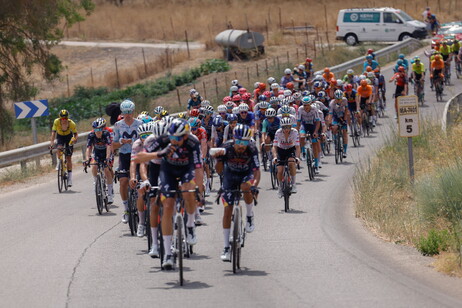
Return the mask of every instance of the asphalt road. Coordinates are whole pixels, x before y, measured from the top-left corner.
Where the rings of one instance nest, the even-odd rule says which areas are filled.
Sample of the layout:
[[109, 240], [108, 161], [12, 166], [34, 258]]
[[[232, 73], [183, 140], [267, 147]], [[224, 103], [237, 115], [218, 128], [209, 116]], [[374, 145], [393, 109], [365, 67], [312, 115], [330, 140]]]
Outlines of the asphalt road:
[[[191, 306], [214, 307], [351, 307], [462, 307], [462, 281], [438, 273], [429, 266], [433, 259], [419, 255], [414, 249], [382, 241], [371, 234], [353, 214], [351, 179], [356, 167], [368, 158], [396, 125], [391, 108], [392, 87], [388, 87], [388, 118], [382, 119], [373, 136], [361, 140], [361, 148], [350, 147], [348, 159], [341, 165], [335, 165], [333, 155], [326, 158], [320, 175], [314, 182], [308, 182], [305, 168], [298, 175], [298, 193], [291, 197], [291, 213], [283, 213], [283, 202], [270, 187], [268, 174], [264, 173], [258, 205], [255, 210], [257, 230], [248, 235], [242, 258], [242, 272], [233, 275], [230, 263], [223, 263], [219, 258], [222, 248], [222, 231], [221, 227], [222, 205], [209, 204], [203, 218], [207, 225], [197, 228], [198, 242], [193, 257], [185, 261], [185, 286], [179, 287], [177, 271], [160, 271], [159, 259], [151, 259], [146, 253], [146, 240], [130, 236], [128, 226], [121, 223], [120, 218], [123, 209], [117, 192], [115, 205], [109, 213], [99, 216], [96, 211], [90, 176], [79, 171], [74, 176], [74, 187], [66, 193], [58, 194], [54, 177], [45, 176], [42, 183], [4, 194], [0, 198], [0, 307], [118, 307], [156, 305], [166, 307]], [[434, 103], [433, 93], [426, 89], [428, 105], [420, 110], [426, 115], [440, 117], [445, 103]], [[448, 99], [462, 88], [457, 80], [457, 85], [446, 89]], [[386, 69], [386, 77], [390, 78], [390, 70]]]

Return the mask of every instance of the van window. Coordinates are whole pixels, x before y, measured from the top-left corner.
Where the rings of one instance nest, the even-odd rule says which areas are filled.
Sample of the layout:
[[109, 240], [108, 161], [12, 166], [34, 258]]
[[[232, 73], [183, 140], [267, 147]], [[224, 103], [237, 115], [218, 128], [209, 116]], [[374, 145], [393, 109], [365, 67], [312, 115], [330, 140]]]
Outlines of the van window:
[[401, 23], [401, 20], [393, 13], [388, 12], [384, 12], [383, 15], [384, 19], [384, 23]]
[[398, 10], [397, 12], [400, 17], [406, 22], [411, 21], [414, 19], [411, 17], [403, 11]]
[[352, 13], [345, 13], [344, 15], [343, 22], [352, 22], [371, 23], [376, 23], [380, 22], [380, 13], [378, 12], [356, 12]]

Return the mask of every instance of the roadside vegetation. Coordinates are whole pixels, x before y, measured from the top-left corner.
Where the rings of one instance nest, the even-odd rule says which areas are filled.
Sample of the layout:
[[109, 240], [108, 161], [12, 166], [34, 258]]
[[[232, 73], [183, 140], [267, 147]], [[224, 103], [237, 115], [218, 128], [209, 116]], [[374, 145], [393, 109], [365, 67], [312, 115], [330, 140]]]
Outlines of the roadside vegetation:
[[358, 168], [354, 181], [356, 215], [365, 221], [363, 222], [380, 237], [392, 242], [415, 246], [418, 251], [427, 256], [436, 256], [435, 268], [451, 275], [462, 277], [461, 259], [462, 227], [462, 161], [459, 154], [462, 150], [462, 141], [460, 137], [462, 125], [455, 126], [445, 134], [441, 130], [441, 126], [428, 122], [422, 125], [421, 136], [414, 138], [415, 182], [414, 186], [409, 182], [408, 166], [407, 139], [392, 135], [378, 154], [367, 163]]

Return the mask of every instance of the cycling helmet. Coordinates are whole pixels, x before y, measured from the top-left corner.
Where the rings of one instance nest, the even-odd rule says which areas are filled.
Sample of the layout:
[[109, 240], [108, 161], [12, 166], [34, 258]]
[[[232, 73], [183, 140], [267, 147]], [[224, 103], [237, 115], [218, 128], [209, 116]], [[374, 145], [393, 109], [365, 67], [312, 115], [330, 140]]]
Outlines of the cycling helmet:
[[336, 86], [337, 84], [337, 80], [336, 79], [332, 79], [331, 78], [330, 83], [332, 86]]
[[279, 101], [278, 97], [271, 97], [270, 99], [270, 103], [271, 105], [278, 104], [279, 102]]
[[216, 127], [221, 127], [223, 124], [223, 118], [221, 116], [217, 116], [215, 117], [214, 117], [212, 121], [212, 125]]
[[288, 98], [287, 96], [287, 100], [288, 104], [293, 103], [295, 100], [293, 96], [289, 96]]
[[241, 96], [238, 94], [237, 94], [233, 96], [232, 99], [233, 102], [237, 102], [241, 101]]
[[128, 114], [133, 113], [134, 109], [135, 109], [135, 105], [132, 101], [127, 99], [122, 102], [120, 106], [120, 109], [123, 114]]
[[181, 112], [178, 114], [178, 118], [186, 118], [186, 113], [185, 112]]
[[366, 58], [366, 60], [372, 60], [373, 59], [372, 55], [367, 55]]
[[284, 97], [288, 97], [288, 96], [292, 95], [292, 91], [290, 90], [284, 90], [284, 95], [283, 93]]
[[233, 99], [229, 96], [225, 96], [222, 101], [224, 102], [222, 103], [225, 103], [230, 101]]
[[317, 94], [318, 99], [323, 99], [327, 98], [327, 95], [325, 91], [319, 91]]
[[241, 87], [243, 88], [239, 88], [238, 92], [241, 96], [248, 91], [246, 90], [248, 89]]
[[188, 122], [190, 126], [190, 128], [199, 128], [202, 124], [201, 120], [199, 118], [195, 117], [188, 119]]
[[238, 86], [238, 80], [232, 80], [231, 84], [233, 85], [231, 86]]
[[306, 58], [305, 62], [312, 62], [312, 59], [310, 58]]
[[366, 72], [371, 72], [372, 71], [372, 67], [371, 66], [367, 66], [366, 68]]
[[259, 87], [260, 82], [255, 82], [254, 85], [254, 89], [260, 88]]
[[315, 88], [321, 88], [322, 87], [322, 83], [320, 81], [316, 81], [316, 83], [315, 81], [313, 85], [314, 87]]
[[279, 89], [279, 84], [275, 83], [272, 83], [270, 87], [271, 87], [272, 91], [273, 90]]
[[324, 68], [324, 73], [330, 73], [330, 69], [327, 67]]
[[266, 89], [266, 84], [264, 83], [259, 83], [259, 87], [258, 88], [263, 91]]
[[190, 95], [191, 95], [199, 92], [195, 89], [190, 89], [189, 93], [190, 91]]
[[142, 134], [151, 134], [152, 132], [152, 128], [151, 124], [147, 123], [142, 123], [144, 124], [139, 125], [137, 129], [138, 136], [140, 136]]
[[167, 133], [168, 125], [163, 121], [156, 121], [158, 122], [153, 122], [152, 126], [152, 130], [153, 134], [156, 138]]
[[441, 60], [441, 56], [437, 54], [437, 55], [434, 56], [434, 59], [437, 60]]
[[343, 85], [343, 81], [340, 79], [339, 78], [336, 82], [336, 83], [338, 87], [342, 87]]
[[243, 93], [242, 95], [242, 99], [245, 101], [249, 100], [251, 98], [251, 94], [249, 93]]
[[398, 58], [400, 59], [404, 59], [405, 57], [405, 55], [403, 54], [399, 54]]
[[231, 92], [237, 92], [238, 91], [238, 87], [236, 86], [231, 86], [230, 89]]
[[228, 114], [227, 116], [227, 120], [230, 122], [237, 121], [238, 119], [236, 115], [234, 114]]
[[372, 49], [368, 49], [367, 53], [370, 54], [374, 52], [374, 50]]
[[189, 113], [190, 113], [190, 117], [195, 117], [199, 116], [200, 112], [199, 109], [191, 109]]
[[342, 99], [343, 97], [343, 91], [339, 90], [336, 90], [334, 93], [334, 97], [337, 99]]
[[139, 114], [142, 114], [149, 115], [149, 112], [147, 111], [143, 111]]
[[288, 82], [286, 85], [286, 88], [292, 90], [294, 89], [294, 84], [292, 82]]
[[168, 116], [169, 115], [168, 111], [164, 109], [164, 111], [163, 109], [160, 113], [160, 115], [162, 118]]
[[190, 130], [190, 127], [187, 121], [183, 119], [174, 119], [170, 125], [168, 129], [168, 131], [169, 135], [174, 136], [183, 136], [189, 134]]
[[365, 80], [367, 77], [363, 75], [360, 75], [359, 78], [361, 80]]
[[62, 118], [68, 118], [69, 116], [69, 112], [66, 110], [64, 109], [59, 112], [59, 117]]
[[230, 101], [225, 104], [225, 105], [227, 109], [231, 109], [237, 106], [236, 105], [234, 102]]
[[315, 76], [313, 80], [314, 81], [324, 81], [324, 77], [321, 75], [319, 74]]
[[288, 126], [292, 127], [292, 119], [289, 117], [285, 117], [281, 119], [280, 124], [281, 127]]
[[404, 64], [402, 63], [404, 63], [402, 59], [400, 59], [397, 61], [397, 65], [400, 66]]
[[311, 104], [312, 100], [311, 94], [310, 96], [306, 96], [302, 98], [302, 103], [303, 105], [307, 105]]
[[227, 111], [227, 109], [225, 105], [219, 105], [217, 108], [218, 113], [228, 112]]
[[238, 140], [250, 140], [252, 136], [252, 132], [249, 126], [248, 126], [244, 124], [239, 124], [233, 129], [234, 138]]
[[368, 72], [367, 74], [367, 78], [375, 78], [375, 73], [373, 72]]
[[352, 69], [348, 69], [347, 72], [348, 75], [353, 75], [354, 74], [354, 70]]
[[241, 103], [238, 108], [239, 108], [239, 112], [246, 112], [250, 109], [249, 108], [248, 104], [244, 103]]
[[284, 106], [288, 105], [289, 103], [287, 99], [285, 98], [284, 97], [281, 101], [281, 105]]
[[155, 106], [153, 113], [156, 115], [160, 115], [160, 113], [165, 109], [161, 106], [157, 106], [156, 108]]
[[283, 91], [282, 94], [278, 95], [279, 102], [282, 102], [285, 98], [284, 94], [283, 96]]
[[213, 106], [209, 105], [208, 105], [204, 107], [204, 111], [206, 115], [210, 115], [213, 114], [214, 110]]
[[301, 95], [302, 96], [300, 92], [297, 92], [293, 94], [292, 97], [294, 100], [294, 101], [297, 100], [301, 99]]
[[162, 118], [162, 120], [165, 124], [166, 122], [167, 128], [175, 119], [175, 118], [171, 116], [166, 116]]
[[414, 61], [420, 61], [420, 58], [417, 56], [415, 56], [414, 59]]
[[271, 96], [271, 92], [267, 91], [264, 91], [266, 92], [263, 92], [263, 96], [264, 95], [268, 98], [272, 97]]
[[268, 117], [275, 117], [277, 113], [275, 109], [271, 108], [267, 109], [265, 112], [265, 116]]
[[268, 109], [269, 107], [269, 103], [265, 101], [263, 101], [259, 103], [258, 104], [259, 109]]
[[232, 113], [237, 115], [238, 113], [239, 115], [239, 107], [235, 107], [232, 109]]
[[364, 87], [368, 85], [368, 83], [366, 79], [364, 79], [360, 81], [360, 85]]
[[145, 114], [141, 114], [136, 118], [139, 120], [143, 122], [144, 123], [148, 123], [152, 121], [152, 118], [149, 116]]
[[280, 110], [281, 114], [290, 114], [290, 110], [291, 111], [289, 106], [287, 105], [285, 105], [281, 107]]
[[284, 74], [287, 75], [288, 75], [292, 73], [291, 69], [287, 68], [284, 70]]
[[210, 105], [210, 101], [206, 100], [203, 100], [200, 104], [201, 107], [205, 107]]
[[259, 101], [266, 101], [267, 99], [268, 98], [264, 95], [260, 95], [258, 98]]
[[267, 83], [271, 85], [274, 83], [277, 83], [276, 79], [274, 77], [270, 77], [267, 79]]
[[104, 128], [106, 125], [106, 120], [103, 118], [98, 118], [92, 123], [92, 127], [95, 128]]
[[300, 70], [305, 70], [305, 66], [303, 65], [299, 65], [298, 68]]
[[345, 89], [347, 91], [351, 91], [353, 88], [354, 87], [350, 84], [346, 84]]
[[310, 95], [310, 92], [306, 90], [302, 92], [301, 95], [302, 97]]
[[372, 84], [372, 81], [370, 79], [366, 79], [367, 84], [370, 85]]
[[405, 72], [405, 68], [403, 66], [399, 66], [398, 69], [399, 72]]

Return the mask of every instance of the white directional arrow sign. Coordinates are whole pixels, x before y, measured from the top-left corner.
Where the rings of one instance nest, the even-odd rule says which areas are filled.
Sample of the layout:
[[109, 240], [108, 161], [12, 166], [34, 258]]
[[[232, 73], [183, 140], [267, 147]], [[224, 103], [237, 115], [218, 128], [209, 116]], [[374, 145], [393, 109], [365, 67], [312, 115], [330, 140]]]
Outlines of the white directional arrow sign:
[[14, 104], [15, 108], [16, 119], [19, 119], [35, 117], [45, 116], [49, 115], [48, 105], [48, 101], [46, 100], [34, 100], [36, 101], [31, 101], [19, 102]]

